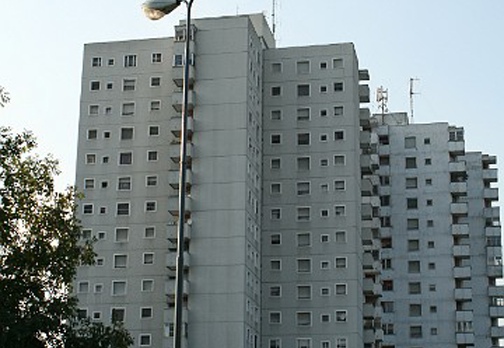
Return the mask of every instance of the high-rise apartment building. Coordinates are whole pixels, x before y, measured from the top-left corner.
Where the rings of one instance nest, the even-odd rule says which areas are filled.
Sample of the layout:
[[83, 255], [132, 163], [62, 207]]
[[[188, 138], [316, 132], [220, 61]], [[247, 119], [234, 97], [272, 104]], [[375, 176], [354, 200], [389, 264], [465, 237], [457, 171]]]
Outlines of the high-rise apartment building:
[[[184, 40], [191, 44], [187, 177], [184, 304], [184, 347], [286, 348], [421, 347], [443, 339], [443, 347], [491, 346], [502, 333], [496, 320], [503, 315], [504, 293], [494, 282], [500, 275], [500, 233], [498, 208], [491, 206], [498, 192], [490, 184], [496, 181], [495, 157], [464, 152], [464, 142], [456, 141], [459, 130], [445, 124], [408, 125], [404, 116], [372, 117], [363, 103], [369, 103], [368, 72], [360, 68], [352, 43], [277, 49], [263, 15], [246, 15], [195, 20], [189, 34], [183, 25], [175, 26], [175, 37], [89, 44], [85, 46], [76, 184], [86, 194], [79, 208], [85, 238], [96, 238], [96, 265], [80, 267], [75, 285], [82, 313], [97, 321], [121, 320], [133, 335], [136, 347], [171, 347], [173, 331], [178, 184]], [[420, 293], [409, 293], [410, 283], [419, 283]], [[418, 242], [418, 250], [407, 251], [411, 239]], [[405, 187], [415, 176], [417, 188]], [[421, 180], [431, 179], [431, 187], [425, 189]], [[418, 168], [404, 167], [412, 161]], [[407, 229], [416, 220], [416, 230]]]

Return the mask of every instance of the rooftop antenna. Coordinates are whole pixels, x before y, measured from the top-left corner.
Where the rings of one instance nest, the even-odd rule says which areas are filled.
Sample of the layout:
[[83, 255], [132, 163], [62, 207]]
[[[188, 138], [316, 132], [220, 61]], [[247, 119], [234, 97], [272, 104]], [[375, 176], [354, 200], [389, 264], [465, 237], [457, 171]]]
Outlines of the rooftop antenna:
[[384, 121], [384, 117], [387, 112], [388, 114], [388, 89], [384, 89], [384, 88], [385, 87], [381, 86], [377, 88], [376, 100], [379, 104], [378, 107], [381, 112], [382, 118], [382, 124]]
[[409, 90], [410, 102], [410, 118], [411, 123], [414, 123], [414, 95], [418, 94], [420, 93], [415, 92], [414, 89], [414, 82], [420, 80], [417, 78], [410, 78], [410, 86]]
[[276, 31], [276, 14], [277, 0], [273, 0], [272, 5], [272, 29], [273, 37], [275, 37]]

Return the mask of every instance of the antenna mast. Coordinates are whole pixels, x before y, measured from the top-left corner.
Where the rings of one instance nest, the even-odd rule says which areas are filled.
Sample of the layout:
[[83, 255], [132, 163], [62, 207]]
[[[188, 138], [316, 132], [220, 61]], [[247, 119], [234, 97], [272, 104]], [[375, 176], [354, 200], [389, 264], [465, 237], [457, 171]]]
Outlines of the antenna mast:
[[417, 78], [410, 78], [410, 87], [409, 91], [410, 101], [410, 118], [411, 123], [414, 123], [414, 95], [419, 94], [414, 91], [414, 82], [420, 80]]
[[272, 31], [274, 38], [276, 35], [276, 7], [277, 1], [275, 0], [273, 0], [272, 5]]
[[381, 112], [382, 118], [382, 123], [384, 123], [384, 118], [386, 113], [388, 113], [388, 89], [384, 89], [384, 88], [385, 87], [381, 86], [377, 89], [376, 100], [379, 104], [378, 107]]

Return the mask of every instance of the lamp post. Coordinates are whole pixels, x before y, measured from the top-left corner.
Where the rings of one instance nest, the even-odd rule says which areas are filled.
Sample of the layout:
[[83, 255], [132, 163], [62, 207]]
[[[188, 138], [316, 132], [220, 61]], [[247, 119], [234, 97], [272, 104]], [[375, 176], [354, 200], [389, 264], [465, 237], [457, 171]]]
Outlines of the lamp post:
[[184, 250], [185, 199], [186, 193], [186, 177], [187, 165], [186, 160], [187, 132], [186, 128], [188, 115], [189, 70], [190, 47], [191, 11], [193, 0], [147, 0], [142, 6], [144, 12], [149, 19], [157, 20], [170, 13], [178, 7], [183, 1], [187, 7], [186, 30], [184, 60], [183, 65], [184, 69], [183, 82], [183, 98], [181, 124], [181, 137], [180, 154], [179, 173], [178, 220], [177, 243], [176, 272], [175, 307], [174, 328], [174, 348], [181, 348], [183, 329], [183, 322], [182, 318], [183, 306]]

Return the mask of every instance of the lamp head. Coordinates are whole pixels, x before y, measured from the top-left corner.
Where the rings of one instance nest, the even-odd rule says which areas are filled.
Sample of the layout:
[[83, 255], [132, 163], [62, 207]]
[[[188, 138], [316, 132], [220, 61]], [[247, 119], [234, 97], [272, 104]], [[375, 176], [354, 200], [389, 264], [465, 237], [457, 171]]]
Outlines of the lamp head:
[[153, 20], [157, 20], [168, 14], [177, 8], [183, 0], [147, 0], [142, 4], [142, 8], [145, 14], [149, 19]]

